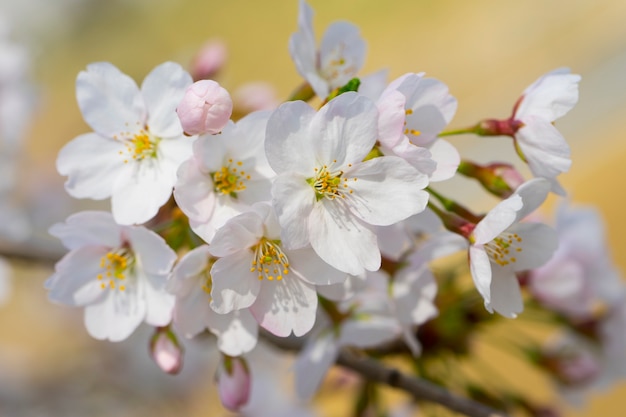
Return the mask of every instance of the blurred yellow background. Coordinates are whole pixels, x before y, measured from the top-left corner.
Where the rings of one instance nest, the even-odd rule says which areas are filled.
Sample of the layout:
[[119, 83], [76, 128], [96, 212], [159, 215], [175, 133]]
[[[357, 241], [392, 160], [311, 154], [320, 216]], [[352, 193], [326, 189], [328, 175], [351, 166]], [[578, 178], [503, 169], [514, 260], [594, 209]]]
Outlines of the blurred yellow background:
[[[339, 0], [333, 1], [309, 0], [316, 14], [314, 22], [318, 39], [329, 22], [346, 19], [358, 25], [369, 47], [364, 74], [388, 67], [390, 80], [404, 73], [423, 71], [447, 84], [460, 103], [451, 127], [464, 127], [486, 117], [507, 117], [522, 90], [545, 72], [564, 65], [582, 75], [579, 105], [556, 124], [572, 146], [573, 169], [561, 179], [573, 202], [593, 204], [604, 214], [612, 253], [622, 271], [626, 270], [623, 210], [622, 179], [626, 177], [626, 146], [622, 127], [626, 113], [626, 1], [618, 0], [455, 0]], [[187, 66], [198, 48], [211, 37], [223, 40], [228, 48], [228, 61], [219, 81], [230, 91], [247, 81], [267, 81], [276, 87], [279, 98], [286, 98], [301, 81], [287, 51], [288, 38], [296, 29], [298, 1], [128, 0], [103, 1], [95, 0], [32, 0], [6, 3], [18, 38], [27, 40], [33, 55], [33, 74], [39, 90], [39, 102], [22, 161], [20, 198], [40, 213], [38, 236], [44, 243], [46, 227], [80, 208], [109, 206], [67, 199], [53, 162], [59, 149], [78, 134], [89, 131], [74, 101], [74, 77], [93, 61], [110, 61], [139, 82], [156, 65], [170, 59]], [[18, 261], [12, 300], [0, 309], [0, 416], [191, 416], [228, 415], [219, 406], [213, 383], [212, 366], [203, 341], [188, 344], [190, 362], [202, 364], [176, 377], [162, 375], [148, 363], [146, 328], [120, 345], [92, 341], [82, 326], [82, 312], [48, 303], [42, 284], [51, 269]], [[516, 159], [509, 139], [460, 137], [450, 139], [465, 156], [481, 162]], [[592, 397], [581, 410], [568, 410], [568, 416], [626, 416], [626, 384]], [[549, 386], [518, 365], [511, 365], [510, 378], [547, 399]], [[475, 185], [463, 183], [462, 198], [483, 209], [493, 204]], [[346, 409], [339, 397], [330, 395], [332, 402], [323, 401], [324, 416], [341, 416]]]

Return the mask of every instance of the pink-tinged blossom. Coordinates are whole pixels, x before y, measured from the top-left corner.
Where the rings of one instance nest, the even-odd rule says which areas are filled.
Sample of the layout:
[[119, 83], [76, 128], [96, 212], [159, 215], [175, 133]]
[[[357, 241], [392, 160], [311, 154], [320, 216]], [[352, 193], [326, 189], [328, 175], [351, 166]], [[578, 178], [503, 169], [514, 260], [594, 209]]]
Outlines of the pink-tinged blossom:
[[317, 50], [312, 22], [313, 16], [313, 10], [304, 0], [300, 0], [298, 22], [298, 31], [292, 35], [289, 41], [289, 51], [292, 58], [300, 75], [306, 79], [319, 98], [325, 99], [333, 89], [343, 86], [351, 79], [355, 77], [365, 61], [366, 45], [364, 41], [360, 36], [358, 27], [348, 22], [335, 22], [328, 27]]
[[454, 175], [460, 161], [458, 151], [448, 142], [436, 137], [447, 126], [456, 112], [457, 100], [450, 94], [447, 86], [439, 80], [424, 77], [423, 73], [408, 73], [391, 82], [383, 92], [377, 102], [380, 114], [379, 123], [379, 141], [382, 152], [387, 155], [396, 155], [406, 160], [422, 172], [428, 174], [431, 182], [448, 179]]
[[189, 218], [192, 229], [208, 243], [212, 241], [215, 231], [231, 218], [247, 210], [255, 202], [270, 201], [271, 179], [275, 176], [266, 159], [264, 149], [264, 138], [269, 112], [254, 112], [235, 123], [229, 122], [219, 135], [201, 135], [193, 145], [193, 156], [182, 164], [178, 172], [178, 179], [174, 191], [174, 196], [180, 208]]
[[184, 255], [174, 268], [167, 286], [168, 291], [176, 296], [173, 317], [174, 327], [186, 337], [191, 338], [208, 328], [218, 338], [217, 345], [220, 351], [229, 356], [237, 356], [250, 351], [256, 346], [258, 337], [258, 325], [248, 309], [235, 310], [227, 314], [218, 314], [210, 307], [211, 299], [212, 279], [209, 271], [216, 259], [211, 256], [205, 244], [192, 250]]
[[199, 49], [194, 58], [192, 63], [190, 72], [193, 77], [194, 81], [213, 79], [218, 74], [225, 64], [227, 57], [227, 49], [225, 43], [217, 39], [213, 39], [208, 41]]
[[503, 120], [497, 120], [491, 119], [483, 121], [479, 126], [480, 135], [507, 135], [513, 137], [516, 148], [521, 157], [527, 162], [534, 176], [548, 179], [551, 183], [551, 191], [564, 196], [565, 192], [555, 177], [569, 170], [571, 163], [569, 146], [561, 134], [554, 126], [554, 121], [563, 116], [572, 109], [578, 100], [578, 84], [581, 78], [578, 74], [571, 74], [569, 68], [559, 68], [542, 76], [527, 88], [514, 106], [513, 113], [509, 119]]
[[184, 95], [177, 107], [176, 111], [185, 134], [190, 135], [213, 134], [219, 133], [228, 122], [232, 113], [233, 103], [228, 91], [212, 80], [201, 80], [195, 82], [186, 89]]
[[267, 330], [278, 336], [285, 337], [293, 332], [297, 336], [302, 336], [311, 329], [315, 321], [317, 302], [316, 285], [329, 285], [343, 282], [347, 278], [345, 274], [331, 267], [318, 257], [312, 249], [288, 250], [284, 248], [280, 239], [280, 228], [270, 204], [258, 203], [252, 206], [252, 210], [241, 214], [230, 220], [218, 230], [209, 249], [210, 254], [220, 258], [211, 267], [212, 285], [211, 294], [212, 298], [211, 305], [217, 313], [224, 314], [237, 310], [248, 308], [259, 324]]
[[170, 323], [174, 297], [165, 291], [166, 281], [177, 256], [159, 235], [143, 227], [137, 226], [121, 226], [116, 224], [110, 213], [86, 211], [72, 215], [65, 222], [52, 226], [50, 233], [61, 240], [70, 251], [55, 265], [55, 272], [45, 283], [52, 301], [76, 307], [85, 307], [85, 324], [90, 335], [97, 339], [107, 339], [111, 341], [125, 340], [143, 321], [154, 326], [164, 326]]
[[80, 135], [65, 146], [60, 152], [57, 159], [57, 170], [68, 177], [65, 187], [69, 194], [76, 198], [89, 198], [97, 200], [111, 197], [113, 217], [117, 223], [126, 225], [143, 223], [151, 219], [170, 198], [180, 163], [190, 156], [193, 138], [185, 136], [175, 111], [186, 89], [191, 83], [191, 77], [178, 64], [167, 62], [156, 67], [145, 79], [139, 89], [135, 82], [110, 63], [101, 62], [92, 64], [79, 74], [76, 83], [77, 100], [84, 119], [95, 132]]
[[422, 189], [428, 184], [428, 176], [422, 174], [401, 158], [387, 155], [362, 162], [376, 143], [378, 111], [372, 101], [355, 93], [344, 93], [326, 104], [317, 112], [303, 102], [291, 102], [283, 104], [273, 113], [268, 122], [266, 141], [266, 152], [269, 163], [278, 175], [272, 186], [272, 201], [282, 228], [281, 236], [287, 248], [300, 248], [310, 244], [318, 255], [332, 266], [356, 276], [367, 270], [377, 270], [380, 266], [380, 254], [373, 226], [391, 225], [425, 209], [429, 195]]
[[484, 301], [486, 309], [491, 312], [496, 311], [504, 316], [513, 318], [523, 310], [523, 302], [516, 272], [533, 269], [542, 266], [551, 258], [558, 245], [557, 233], [551, 228], [541, 223], [519, 223], [522, 219], [535, 210], [546, 198], [550, 185], [546, 179], [537, 178], [526, 182], [516, 190], [514, 194], [494, 207], [475, 227], [468, 238], [471, 244], [469, 250], [470, 270], [475, 284]]
[[242, 407], [246, 405], [250, 397], [251, 377], [246, 361], [242, 358], [236, 357], [222, 357], [216, 375], [219, 396], [222, 403], [226, 409], [236, 412]]
[[548, 308], [574, 319], [592, 318], [600, 307], [611, 306], [620, 301], [624, 291], [619, 274], [610, 256], [602, 220], [598, 212], [591, 208], [572, 208], [562, 205], [557, 213], [556, 229], [559, 236], [559, 247], [552, 259], [543, 266], [532, 271], [528, 277], [528, 287], [537, 300]]
[[274, 110], [280, 103], [277, 97], [276, 89], [271, 84], [264, 82], [249, 82], [238, 87], [233, 94], [233, 105], [237, 114], [247, 114], [255, 111], [266, 110]]
[[162, 371], [171, 374], [178, 374], [182, 368], [183, 362], [183, 349], [173, 332], [168, 327], [157, 327], [150, 342], [150, 353], [153, 360]]

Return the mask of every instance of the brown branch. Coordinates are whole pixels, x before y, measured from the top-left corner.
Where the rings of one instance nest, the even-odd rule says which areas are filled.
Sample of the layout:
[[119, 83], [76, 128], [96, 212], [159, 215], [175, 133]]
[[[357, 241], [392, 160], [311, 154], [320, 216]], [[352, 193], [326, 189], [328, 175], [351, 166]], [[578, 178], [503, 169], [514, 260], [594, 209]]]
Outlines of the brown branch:
[[[445, 388], [421, 378], [405, 374], [370, 357], [357, 355], [344, 348], [339, 353], [336, 363], [357, 373], [369, 380], [388, 385], [406, 392], [417, 399], [438, 404], [448, 409], [465, 415], [469, 417], [507, 417], [507, 414], [480, 403], [453, 393]], [[277, 337], [263, 330], [262, 337], [271, 344], [283, 350], [297, 351], [301, 350], [304, 344], [304, 339], [292, 337], [284, 338]]]

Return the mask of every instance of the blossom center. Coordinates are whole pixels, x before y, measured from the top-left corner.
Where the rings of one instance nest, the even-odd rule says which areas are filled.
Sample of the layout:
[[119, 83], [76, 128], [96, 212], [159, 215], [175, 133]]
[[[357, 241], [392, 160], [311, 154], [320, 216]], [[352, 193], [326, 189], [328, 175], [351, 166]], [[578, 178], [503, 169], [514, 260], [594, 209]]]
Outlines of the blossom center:
[[[331, 171], [326, 164], [320, 168], [315, 168], [315, 176], [311, 178], [307, 179], [307, 181], [315, 190], [317, 202], [323, 198], [333, 200], [338, 197], [341, 198], [345, 198], [346, 194], [352, 194], [353, 190], [349, 188], [349, 178], [343, 177], [344, 172], [341, 170]], [[353, 182], [357, 180], [356, 178], [352, 178]]]
[[[136, 133], [125, 141], [126, 153], [133, 160], [138, 161], [142, 161], [146, 159], [155, 159], [158, 155], [158, 146], [160, 139], [151, 135], [147, 130], [143, 129]], [[124, 159], [124, 163], [129, 163], [129, 158]], [[119, 151], [120, 155], [124, 155], [124, 151]], [[118, 138], [115, 135], [114, 138]]]
[[130, 271], [134, 264], [134, 255], [127, 249], [117, 249], [109, 252], [100, 259], [100, 268], [104, 270], [97, 275], [97, 279], [101, 282], [100, 285], [103, 290], [109, 288], [113, 290], [117, 288], [121, 291], [126, 291], [127, 273]]
[[486, 244], [484, 246], [491, 261], [501, 266], [505, 266], [516, 262], [517, 260], [516, 256], [522, 251], [521, 242], [522, 244], [522, 238], [518, 234], [514, 233], [505, 232]]
[[250, 180], [250, 175], [245, 172], [241, 167], [244, 164], [240, 161], [234, 163], [233, 159], [229, 159], [228, 164], [221, 167], [221, 169], [211, 174], [212, 176], [215, 187], [215, 191], [224, 195], [229, 195], [234, 198], [237, 198], [237, 193], [246, 189], [245, 180]]
[[275, 279], [279, 281], [283, 279], [283, 275], [289, 274], [289, 262], [287, 257], [279, 246], [279, 242], [262, 238], [256, 246], [252, 248], [254, 252], [254, 256], [251, 265], [250, 272], [257, 272], [259, 281], [265, 279], [271, 281]]
[[334, 88], [341, 86], [333, 84], [337, 83], [341, 84], [341, 80], [352, 77], [357, 71], [357, 69], [352, 61], [346, 58], [344, 52], [344, 45], [340, 44], [331, 52], [329, 58], [325, 62], [324, 66], [320, 70], [320, 75], [326, 80], [332, 83]]

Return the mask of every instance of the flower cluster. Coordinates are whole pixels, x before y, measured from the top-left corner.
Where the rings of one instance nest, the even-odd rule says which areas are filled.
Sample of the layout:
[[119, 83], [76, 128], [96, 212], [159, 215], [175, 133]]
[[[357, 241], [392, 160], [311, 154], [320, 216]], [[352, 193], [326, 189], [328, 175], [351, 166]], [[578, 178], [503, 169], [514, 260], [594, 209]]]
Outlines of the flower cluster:
[[[197, 78], [217, 75], [225, 51], [220, 52], [215, 66], [198, 58], [193, 77], [173, 61], [158, 65], [140, 86], [110, 63], [93, 63], [77, 77], [76, 92], [79, 107], [92, 132], [78, 136], [59, 152], [57, 170], [67, 178], [66, 191], [76, 198], [111, 199], [111, 212], [80, 212], [49, 230], [70, 249], [46, 284], [51, 300], [85, 308], [85, 324], [92, 337], [117, 341], [127, 338], [143, 321], [156, 329], [150, 348], [157, 363], [165, 372], [176, 373], [182, 365], [182, 345], [175, 334], [191, 338], [207, 330], [215, 335], [223, 358], [217, 375], [224, 406], [236, 410], [247, 403], [251, 376], [245, 359], [265, 334], [270, 338], [306, 338], [295, 366], [296, 389], [302, 397], [311, 397], [344, 345], [370, 350], [399, 341], [414, 357], [434, 355], [441, 346], [466, 350], [472, 327], [461, 323], [502, 316], [515, 319], [529, 302], [569, 318], [574, 328], [594, 312], [599, 299], [611, 308], [601, 320], [594, 316], [597, 335], [614, 335], [610, 328], [624, 325], [624, 291], [603, 251], [597, 257], [593, 251], [602, 247], [603, 237], [579, 242], [576, 238], [585, 234], [575, 219], [563, 218], [555, 230], [531, 216], [551, 192], [565, 194], [556, 177], [570, 167], [569, 147], [552, 123], [575, 105], [579, 78], [563, 68], [546, 74], [524, 91], [508, 120], [487, 119], [468, 129], [445, 130], [456, 112], [457, 102], [444, 83], [420, 73], [408, 73], [388, 83], [381, 74], [359, 78], [367, 47], [356, 26], [346, 22], [332, 23], [316, 47], [311, 8], [301, 0], [297, 32], [290, 38], [289, 51], [304, 82], [292, 99], [270, 110], [263, 105], [245, 115], [239, 114], [229, 93], [215, 80]], [[463, 159], [453, 144], [441, 138], [458, 133], [511, 136], [521, 160], [527, 162], [535, 178], [526, 181], [511, 164], [498, 161], [485, 166]], [[434, 190], [437, 184], [459, 173], [474, 179], [502, 200], [487, 213], [478, 214]], [[442, 279], [430, 268], [433, 262], [464, 250], [475, 290], [461, 291], [456, 277]], [[544, 352], [538, 363], [554, 363], [559, 349]], [[458, 332], [443, 331], [445, 320], [459, 320]], [[622, 339], [609, 342], [607, 348], [625, 353]], [[315, 95], [322, 101], [318, 108], [309, 103]], [[604, 277], [601, 282], [588, 278], [597, 273]]]

